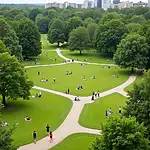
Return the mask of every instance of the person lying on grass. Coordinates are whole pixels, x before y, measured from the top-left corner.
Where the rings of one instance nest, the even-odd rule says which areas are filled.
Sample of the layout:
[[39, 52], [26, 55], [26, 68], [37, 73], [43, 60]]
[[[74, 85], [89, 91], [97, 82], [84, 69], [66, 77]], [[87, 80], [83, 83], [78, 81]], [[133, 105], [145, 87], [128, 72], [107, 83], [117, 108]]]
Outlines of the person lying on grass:
[[31, 121], [31, 118], [27, 116], [25, 117], [25, 121]]

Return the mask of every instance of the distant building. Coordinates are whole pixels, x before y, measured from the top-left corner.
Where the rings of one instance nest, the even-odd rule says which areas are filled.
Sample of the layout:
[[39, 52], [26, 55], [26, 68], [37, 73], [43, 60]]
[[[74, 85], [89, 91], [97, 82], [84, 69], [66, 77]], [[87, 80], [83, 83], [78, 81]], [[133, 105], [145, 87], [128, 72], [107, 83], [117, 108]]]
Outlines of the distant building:
[[113, 4], [119, 4], [120, 2], [120, 0], [113, 0]]
[[133, 3], [133, 7], [144, 7], [148, 6], [148, 3], [147, 3], [140, 1], [136, 3]]
[[94, 0], [94, 7], [97, 7], [97, 0]]
[[110, 9], [111, 1], [112, 0], [103, 0], [102, 3], [102, 8], [105, 10], [107, 10], [109, 7]]
[[117, 9], [129, 8], [133, 7], [133, 2], [125, 1], [126, 2], [122, 2], [118, 4], [112, 4], [111, 3], [110, 8], [119, 8]]
[[92, 1], [88, 1], [88, 8], [94, 8], [94, 2]]
[[102, 8], [102, 0], [97, 0], [97, 6], [98, 8]]
[[150, 7], [150, 0], [148, 0], [148, 7]]

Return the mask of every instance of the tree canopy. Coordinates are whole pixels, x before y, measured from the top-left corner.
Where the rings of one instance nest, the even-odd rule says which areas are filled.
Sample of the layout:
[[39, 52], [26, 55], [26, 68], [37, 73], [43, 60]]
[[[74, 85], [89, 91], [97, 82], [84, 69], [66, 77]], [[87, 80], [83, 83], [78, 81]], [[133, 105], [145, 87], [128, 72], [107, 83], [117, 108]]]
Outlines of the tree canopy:
[[22, 54], [24, 57], [25, 58], [29, 58], [31, 56], [39, 56], [37, 55], [41, 54], [41, 49], [40, 34], [36, 25], [32, 21], [25, 19], [27, 20], [23, 20], [19, 22], [17, 29], [17, 35], [19, 38], [19, 42], [22, 47]]
[[84, 49], [87, 49], [87, 46], [90, 39], [88, 31], [85, 27], [78, 27], [78, 28], [73, 30], [70, 34], [69, 42], [69, 46], [70, 50], [76, 50], [80, 51], [80, 55]]
[[124, 68], [132, 68], [133, 71], [133, 68], [142, 68], [146, 67], [146, 66], [148, 59], [148, 44], [146, 42], [145, 38], [142, 36], [141, 36], [138, 34], [133, 33], [128, 35], [123, 39], [121, 41], [117, 48], [117, 50], [114, 56], [114, 61], [115, 59], [116, 64]]
[[28, 99], [30, 95], [30, 90], [33, 85], [33, 83], [32, 82], [28, 80], [27, 76], [24, 74], [24, 70], [23, 66], [19, 63], [15, 56], [11, 56], [7, 53], [1, 53], [0, 56], [0, 93], [2, 96], [2, 102], [5, 106], [6, 104], [6, 97], [16, 100], [18, 98]]
[[149, 144], [148, 146], [149, 141], [144, 137], [144, 135], [146, 132], [146, 128], [141, 124], [137, 123], [135, 118], [128, 118], [117, 116], [111, 116], [109, 119], [108, 117], [106, 123], [103, 124], [102, 129], [102, 134], [100, 138], [97, 138], [90, 149], [91, 150], [149, 150]]

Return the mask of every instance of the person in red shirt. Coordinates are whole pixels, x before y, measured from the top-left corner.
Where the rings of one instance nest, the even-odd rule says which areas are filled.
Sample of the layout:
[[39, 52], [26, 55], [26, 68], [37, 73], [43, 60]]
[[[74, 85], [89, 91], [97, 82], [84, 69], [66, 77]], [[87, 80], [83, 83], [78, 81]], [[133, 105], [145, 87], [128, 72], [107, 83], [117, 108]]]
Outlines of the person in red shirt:
[[50, 143], [53, 142], [53, 135], [51, 131], [50, 134]]

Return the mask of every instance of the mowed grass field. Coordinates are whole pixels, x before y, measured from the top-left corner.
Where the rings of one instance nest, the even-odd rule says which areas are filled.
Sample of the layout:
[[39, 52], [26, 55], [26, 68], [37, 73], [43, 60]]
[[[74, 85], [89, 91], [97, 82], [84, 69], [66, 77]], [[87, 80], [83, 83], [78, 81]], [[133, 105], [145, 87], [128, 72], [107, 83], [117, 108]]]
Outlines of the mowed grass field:
[[[27, 73], [29, 76], [30, 80], [34, 81], [34, 85], [38, 86], [54, 90], [64, 92], [64, 94], [69, 87], [70, 91], [70, 95], [71, 94], [82, 96], [86, 96], [90, 95], [94, 91], [100, 90], [100, 92], [102, 92], [117, 86], [124, 82], [128, 79], [129, 75], [129, 74], [128, 70], [124, 70], [119, 68], [120, 67], [102, 68], [101, 66], [97, 65], [88, 65], [82, 66], [79, 64], [68, 64], [64, 65], [58, 66], [45, 67], [29, 68], [27, 69]], [[76, 90], [77, 87], [82, 85], [84, 89], [82, 90]], [[74, 74], [70, 75], [66, 75], [66, 71], [72, 72]], [[45, 83], [40, 80], [44, 78], [49, 80]], [[112, 75], [118, 75], [118, 78], [113, 78]], [[56, 78], [56, 82], [54, 84], [53, 80], [54, 76]], [[96, 77], [96, 79], [91, 79], [92, 75]], [[37, 74], [38, 70], [40, 73], [40, 75]], [[83, 79], [85, 75], [86, 80], [83, 80]]]
[[[102, 122], [103, 124], [107, 118], [105, 114], [106, 114], [106, 109], [108, 112], [111, 106], [113, 113], [114, 114], [118, 114], [119, 110], [119, 107], [124, 107], [126, 104], [127, 98], [119, 94], [115, 93], [114, 94], [106, 96], [107, 97], [100, 98], [96, 100], [95, 101], [94, 103], [90, 104], [86, 104], [83, 109], [81, 114], [80, 115], [79, 121], [80, 125], [84, 126], [85, 127], [96, 129], [101, 129]], [[123, 109], [122, 110], [123, 112]]]
[[81, 56], [79, 51], [70, 51], [66, 48], [62, 48], [62, 51], [61, 52], [65, 57], [80, 61], [82, 61], [87, 60], [85, 61], [94, 63], [109, 64], [114, 64], [114, 60], [113, 62], [112, 57], [107, 54], [103, 53], [96, 53], [96, 51], [94, 50], [88, 51], [90, 52], [86, 51], [83, 51], [82, 55]]
[[84, 133], [75, 133], [77, 134], [73, 134], [64, 139], [63, 141], [54, 147], [49, 150], [88, 150], [89, 146], [90, 148], [93, 141], [94, 141], [97, 135]]
[[[14, 139], [14, 143], [16, 146], [20, 146], [29, 143], [33, 142], [32, 134], [34, 130], [37, 131], [37, 140], [38, 140], [46, 136], [46, 125], [49, 124], [51, 128], [52, 132], [53, 131], [63, 122], [70, 110], [72, 106], [72, 102], [69, 99], [52, 94], [44, 92], [42, 92], [43, 96], [40, 98], [32, 98], [31, 96], [30, 100], [25, 100], [19, 99], [15, 101], [7, 101], [7, 107], [5, 107], [2, 111], [2, 120], [3, 122], [7, 122], [11, 125], [8, 127], [4, 127], [7, 128], [12, 127], [12, 125], [18, 123], [14, 132], [13, 133], [12, 138]], [[32, 121], [28, 122], [23, 119], [27, 116], [31, 117]], [[36, 95], [34, 94], [41, 92], [37, 90], [32, 90], [32, 95]]]

